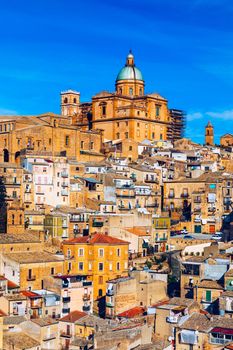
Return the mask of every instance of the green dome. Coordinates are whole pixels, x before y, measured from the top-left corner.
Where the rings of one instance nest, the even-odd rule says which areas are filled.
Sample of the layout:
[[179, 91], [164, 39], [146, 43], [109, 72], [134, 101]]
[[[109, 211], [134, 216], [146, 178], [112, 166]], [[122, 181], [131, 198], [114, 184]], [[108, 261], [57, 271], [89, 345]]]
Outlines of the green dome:
[[120, 71], [117, 76], [116, 81], [123, 80], [143, 80], [142, 74], [140, 70], [134, 66], [124, 66]]

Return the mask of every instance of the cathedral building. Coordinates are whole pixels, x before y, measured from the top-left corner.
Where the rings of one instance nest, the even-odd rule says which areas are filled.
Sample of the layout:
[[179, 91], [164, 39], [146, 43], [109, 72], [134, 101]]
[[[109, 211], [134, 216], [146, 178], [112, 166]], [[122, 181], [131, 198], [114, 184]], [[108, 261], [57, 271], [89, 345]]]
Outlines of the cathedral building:
[[[77, 117], [76, 123], [84, 129], [104, 130], [104, 140], [132, 139], [138, 143], [146, 139], [153, 141], [178, 139], [182, 136], [184, 115], [182, 111], [176, 109], [176, 113], [168, 108], [168, 101], [163, 97], [157, 93], [145, 94], [145, 82], [141, 71], [136, 67], [133, 54], [130, 52], [127, 57], [125, 66], [119, 72], [116, 79], [114, 92], [103, 91], [92, 97], [92, 102], [88, 104], [80, 104], [79, 112], [76, 114], [77, 108], [73, 106], [74, 113]], [[77, 101], [76, 97], [72, 91], [70, 95], [62, 94], [61, 109], [62, 114], [70, 109], [71, 103], [69, 98], [72, 94], [73, 100]], [[63, 106], [67, 103], [67, 109]]]

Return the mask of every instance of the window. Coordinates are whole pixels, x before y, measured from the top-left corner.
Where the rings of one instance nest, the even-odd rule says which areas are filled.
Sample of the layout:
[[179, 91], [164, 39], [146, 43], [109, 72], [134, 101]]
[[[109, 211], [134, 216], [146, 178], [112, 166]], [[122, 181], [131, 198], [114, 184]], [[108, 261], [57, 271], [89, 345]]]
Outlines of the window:
[[49, 140], [49, 145], [51, 145], [52, 141], [50, 137]]
[[68, 146], [69, 146], [69, 136], [67, 134], [65, 137], [65, 145]]
[[84, 141], [81, 141], [80, 146], [81, 149], [85, 148], [84, 147]]
[[102, 297], [103, 293], [102, 289], [99, 289], [98, 294], [99, 297]]
[[14, 225], [15, 221], [14, 222], [15, 217], [13, 213], [12, 216], [12, 225]]
[[79, 262], [79, 270], [82, 271], [84, 267], [84, 266], [83, 262]]
[[156, 106], [156, 116], [157, 118], [160, 114], [160, 106]]
[[94, 148], [94, 142], [91, 142], [90, 147], [92, 151]]
[[112, 271], [112, 263], [109, 263], [109, 271]]
[[72, 269], [72, 263], [70, 261], [68, 264], [68, 271], [71, 271]]
[[139, 94], [141, 97], [143, 93], [142, 88], [140, 88], [139, 93]]
[[120, 269], [120, 262], [117, 262], [117, 263], [116, 267], [119, 272]]
[[12, 192], [12, 197], [15, 198], [17, 198], [17, 192], [15, 191]]
[[119, 139], [120, 137], [120, 133], [116, 133], [116, 138]]
[[102, 116], [106, 116], [106, 105], [103, 105], [102, 108]]
[[125, 137], [127, 140], [128, 136], [128, 132], [125, 132]]
[[117, 252], [117, 253], [118, 258], [121, 254], [121, 251], [118, 247]]
[[160, 134], [160, 140], [163, 140], [163, 134]]
[[103, 257], [104, 255], [104, 249], [100, 248], [99, 251], [99, 257]]
[[121, 126], [120, 125], [119, 121], [118, 123], [117, 121], [117, 127]]
[[88, 264], [88, 270], [91, 271], [92, 269], [92, 263], [90, 261]]
[[156, 138], [155, 137], [155, 133], [153, 131], [152, 133], [152, 139]]
[[55, 271], [54, 267], [52, 267], [51, 270], [51, 275], [54, 275]]
[[129, 151], [132, 151], [132, 146], [129, 146]]
[[65, 97], [63, 102], [66, 103], [68, 103], [68, 101], [67, 97]]
[[19, 224], [22, 225], [22, 214], [20, 214], [19, 219]]
[[103, 276], [99, 276], [98, 282], [100, 283], [98, 284], [103, 284]]
[[78, 256], [82, 256], [80, 257], [84, 256], [84, 249], [83, 248], [79, 248], [78, 252]]
[[104, 267], [104, 264], [103, 263], [99, 263], [98, 269], [99, 271], [103, 271]]
[[140, 116], [140, 111], [137, 111], [137, 115]]
[[125, 122], [126, 126], [128, 126], [128, 121]]
[[73, 104], [74, 102], [76, 105], [77, 101], [75, 97], [73, 100]]
[[71, 256], [71, 250], [69, 248], [67, 251], [67, 258], [70, 258]]
[[133, 88], [129, 88], [129, 95], [131, 95], [132, 97], [133, 93]]

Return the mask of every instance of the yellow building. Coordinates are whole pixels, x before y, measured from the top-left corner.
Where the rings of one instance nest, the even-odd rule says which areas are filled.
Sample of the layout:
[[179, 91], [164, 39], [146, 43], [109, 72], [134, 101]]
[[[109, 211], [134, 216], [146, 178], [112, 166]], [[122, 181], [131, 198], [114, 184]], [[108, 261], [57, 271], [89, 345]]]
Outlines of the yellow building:
[[33, 252], [20, 252], [14, 253], [2, 254], [3, 271], [2, 271], [5, 275], [5, 277], [17, 285], [19, 285], [21, 290], [36, 290], [44, 288], [43, 282], [45, 277], [58, 274], [63, 272], [63, 264], [64, 262], [62, 258], [52, 254], [46, 252], [40, 251], [35, 251]]
[[106, 294], [106, 282], [111, 279], [128, 275], [128, 242], [121, 240], [117, 238], [98, 233], [91, 237], [87, 236], [79, 237], [65, 241], [63, 241], [63, 252], [65, 256], [65, 271], [70, 274], [77, 274], [89, 275], [93, 282], [93, 288], [94, 300], [98, 299]]
[[[145, 139], [161, 141], [166, 140], [170, 137], [172, 116], [168, 107], [168, 103], [166, 99], [157, 93], [147, 94], [144, 93], [145, 82], [141, 72], [136, 66], [132, 52], [130, 52], [127, 57], [125, 66], [120, 71], [117, 76], [115, 86], [115, 91], [111, 92], [103, 91], [92, 97], [92, 102], [88, 104], [80, 104], [80, 109], [78, 113], [74, 111], [69, 107], [69, 113], [77, 114], [77, 123], [84, 129], [91, 128], [96, 130], [100, 129], [104, 130], [104, 136], [105, 140], [133, 139], [135, 141], [140, 142]], [[67, 112], [64, 108], [62, 104], [62, 113]], [[67, 98], [66, 103], [70, 104]]]

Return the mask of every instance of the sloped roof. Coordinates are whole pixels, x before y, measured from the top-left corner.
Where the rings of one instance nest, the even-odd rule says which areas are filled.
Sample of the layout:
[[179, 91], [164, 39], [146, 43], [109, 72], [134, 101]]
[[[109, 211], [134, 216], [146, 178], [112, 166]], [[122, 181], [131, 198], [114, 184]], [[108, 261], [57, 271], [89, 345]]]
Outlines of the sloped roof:
[[71, 312], [67, 315], [60, 319], [59, 321], [66, 322], [74, 323], [75, 322], [81, 318], [87, 315], [87, 313], [76, 310], [76, 311]]
[[64, 244], [78, 244], [82, 243], [95, 244], [129, 244], [129, 243], [120, 239], [99, 233], [94, 234], [92, 237], [88, 236], [79, 237], [68, 240], [63, 241]]

